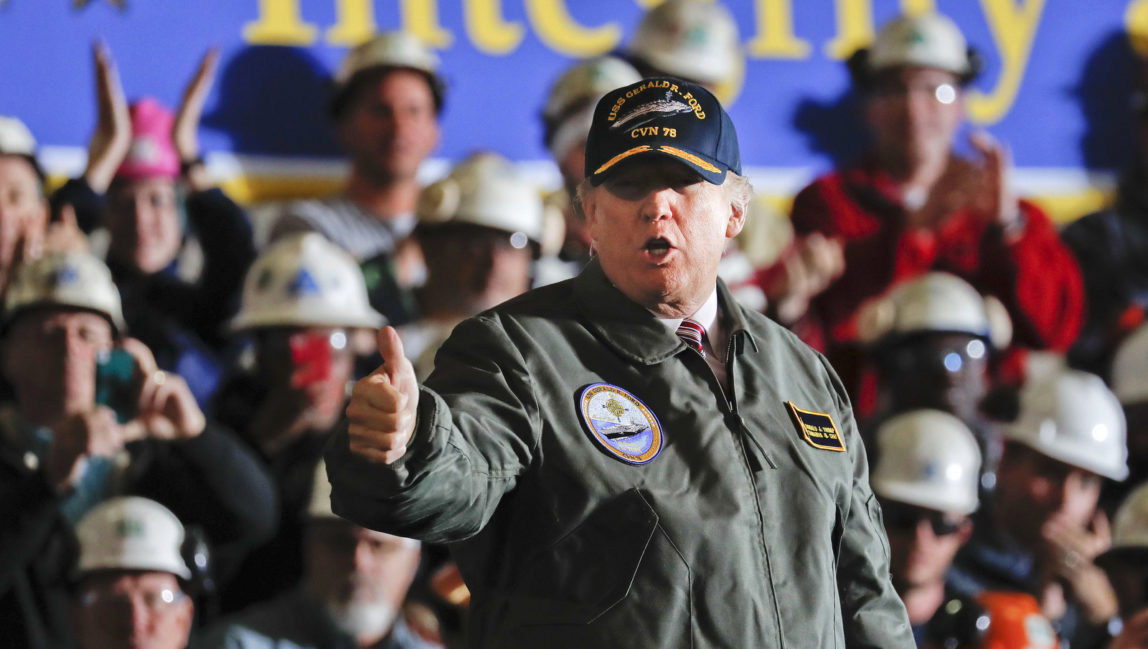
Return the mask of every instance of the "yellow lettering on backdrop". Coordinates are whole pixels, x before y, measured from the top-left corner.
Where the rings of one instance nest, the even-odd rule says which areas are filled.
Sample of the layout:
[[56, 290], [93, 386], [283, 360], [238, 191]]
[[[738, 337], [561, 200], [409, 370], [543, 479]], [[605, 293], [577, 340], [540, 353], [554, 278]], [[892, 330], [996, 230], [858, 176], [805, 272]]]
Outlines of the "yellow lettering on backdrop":
[[749, 56], [756, 58], [775, 58], [802, 59], [810, 57], [811, 46], [807, 41], [796, 38], [793, 28], [792, 9], [792, 0], [755, 0], [756, 26], [758, 33], [747, 45]]
[[337, 0], [336, 11], [336, 23], [327, 30], [325, 34], [326, 41], [331, 45], [353, 47], [369, 39], [376, 32], [376, 25], [372, 0]]
[[312, 45], [316, 38], [316, 26], [302, 21], [300, 13], [300, 0], [259, 0], [259, 12], [257, 20], [246, 23], [241, 30], [245, 43], [253, 45]]
[[1001, 72], [996, 85], [990, 93], [970, 91], [967, 98], [968, 113], [971, 121], [980, 124], [993, 124], [1003, 118], [1012, 107], [1029, 60], [1038, 24], [1044, 8], [1045, 0], [1020, 0], [1020, 5], [1014, 4], [1014, 0], [980, 0], [1001, 62]]
[[871, 0], [835, 0], [836, 10], [837, 36], [824, 46], [826, 56], [836, 59], [844, 59], [853, 54], [856, 49], [870, 43], [874, 36], [874, 25]]
[[636, 4], [643, 9], [649, 9], [662, 3], [665, 0], [636, 0]]
[[935, 0], [902, 0], [901, 5], [903, 13], [913, 15], [936, 12]]
[[423, 42], [432, 48], [443, 49], [447, 48], [452, 44], [453, 38], [452, 34], [440, 26], [438, 18], [438, 0], [402, 0], [401, 7], [401, 14], [404, 29], [417, 37]]
[[621, 37], [621, 27], [614, 21], [591, 29], [576, 22], [570, 15], [565, 0], [527, 0], [526, 7], [530, 21], [540, 40], [553, 51], [565, 55], [575, 57], [590, 57], [605, 53], [616, 47]]
[[1129, 3], [1124, 16], [1126, 30], [1131, 45], [1140, 56], [1148, 56], [1148, 0], [1135, 0]]
[[525, 29], [521, 24], [507, 22], [502, 18], [501, 0], [469, 0], [464, 3], [467, 30], [472, 42], [479, 51], [494, 55], [505, 55], [517, 48], [524, 36]]

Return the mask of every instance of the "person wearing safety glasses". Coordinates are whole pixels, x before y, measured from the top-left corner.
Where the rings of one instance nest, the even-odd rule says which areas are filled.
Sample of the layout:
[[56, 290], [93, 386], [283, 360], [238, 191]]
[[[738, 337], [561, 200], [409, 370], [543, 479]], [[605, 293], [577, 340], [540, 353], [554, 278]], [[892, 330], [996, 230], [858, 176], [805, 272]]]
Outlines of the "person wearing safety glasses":
[[140, 497], [120, 497], [107, 501], [91, 511], [78, 524], [76, 532], [79, 543], [79, 554], [73, 611], [78, 649], [119, 649], [125, 647], [146, 647], [150, 649], [184, 649], [188, 644], [194, 618], [194, 603], [186, 591], [193, 574], [185, 558], [185, 530], [178, 518], [160, 503]]
[[787, 254], [759, 278], [771, 303], [771, 313], [814, 347], [826, 353], [855, 398], [862, 353], [857, 344], [857, 317], [863, 304], [895, 284], [933, 270], [955, 273], [985, 295], [995, 295], [1007, 308], [1015, 327], [1015, 345], [1066, 350], [1080, 329], [1084, 304], [1080, 270], [1046, 215], [1035, 204], [1019, 199], [1010, 181], [1011, 161], [1006, 147], [981, 131], [969, 136], [972, 156], [957, 155], [957, 140], [966, 115], [966, 89], [981, 67], [958, 27], [941, 14], [925, 13], [898, 17], [882, 27], [871, 46], [857, 52], [848, 62], [855, 87], [863, 98], [865, 119], [872, 136], [872, 149], [864, 159], [815, 180], [796, 196], [791, 213], [796, 239]]
[[221, 606], [228, 613], [276, 594], [295, 584], [301, 575], [302, 516], [310, 497], [314, 471], [327, 436], [341, 417], [354, 371], [356, 337], [361, 330], [381, 326], [386, 320], [369, 305], [363, 273], [350, 254], [318, 233], [300, 233], [281, 238], [260, 255], [246, 275], [240, 311], [230, 324], [232, 331], [250, 345], [222, 384], [212, 404], [213, 417], [233, 428], [265, 463], [275, 483], [281, 505], [278, 535], [248, 558], [223, 596]]

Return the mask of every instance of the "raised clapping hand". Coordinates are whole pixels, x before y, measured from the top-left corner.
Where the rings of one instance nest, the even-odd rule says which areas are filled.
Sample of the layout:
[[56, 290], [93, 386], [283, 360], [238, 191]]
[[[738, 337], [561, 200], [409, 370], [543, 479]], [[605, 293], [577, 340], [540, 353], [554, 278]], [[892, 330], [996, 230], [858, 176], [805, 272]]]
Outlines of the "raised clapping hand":
[[983, 130], [969, 134], [969, 144], [980, 154], [980, 159], [970, 160], [952, 157], [941, 177], [934, 184], [924, 205], [908, 214], [908, 224], [912, 227], [932, 229], [942, 223], [955, 211], [968, 208], [981, 219], [1008, 228], [1018, 224], [1020, 217], [1019, 204], [1011, 183], [1011, 157], [1006, 146]]
[[199, 160], [200, 152], [197, 134], [204, 106], [215, 78], [219, 59], [219, 51], [215, 46], [206, 52], [192, 78], [186, 87], [173, 124], [172, 140], [181, 161], [187, 169], [186, 178], [193, 192], [208, 189], [210, 182], [204, 168], [198, 164], [188, 166], [188, 164]]
[[114, 61], [106, 45], [101, 42], [95, 42], [92, 49], [96, 80], [98, 122], [89, 144], [87, 167], [83, 176], [91, 188], [98, 193], [105, 193], [121, 163], [128, 153], [131, 145], [131, 123], [128, 105]]
[[985, 131], [978, 131], [969, 136], [970, 143], [981, 155], [983, 160], [981, 165], [983, 181], [974, 197], [974, 207], [983, 218], [1005, 227], [1016, 225], [1020, 216], [1018, 201], [1011, 184], [1011, 156], [1006, 146], [995, 139]]
[[355, 384], [349, 404], [346, 409], [350, 451], [372, 462], [391, 464], [404, 455], [415, 427], [419, 394], [419, 388], [412, 364], [404, 356], [403, 347], [396, 331], [388, 326], [378, 332], [377, 341], [383, 364]]

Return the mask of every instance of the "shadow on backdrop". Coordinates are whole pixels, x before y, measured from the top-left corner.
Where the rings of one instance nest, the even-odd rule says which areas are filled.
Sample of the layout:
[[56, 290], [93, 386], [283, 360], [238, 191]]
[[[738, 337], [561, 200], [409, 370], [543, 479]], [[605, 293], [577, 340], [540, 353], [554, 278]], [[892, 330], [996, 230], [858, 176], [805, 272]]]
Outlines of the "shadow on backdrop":
[[809, 148], [819, 155], [829, 158], [835, 167], [844, 166], [857, 161], [871, 144], [863, 115], [862, 98], [850, 87], [838, 96], [827, 101], [805, 98], [798, 103], [793, 115], [792, 125], [804, 135]]
[[1124, 171], [1136, 163], [1138, 138], [1137, 119], [1132, 107], [1133, 99], [1138, 87], [1147, 88], [1139, 77], [1140, 63], [1123, 31], [1112, 31], [1101, 39], [1086, 59], [1076, 85], [1068, 89], [1079, 103], [1086, 124], [1080, 142], [1083, 161], [1087, 169], [1103, 171]]
[[203, 124], [222, 130], [231, 140], [231, 150], [243, 154], [330, 157], [342, 156], [328, 115], [329, 73], [320, 61], [304, 50], [290, 47], [268, 46], [246, 47], [228, 61], [220, 76], [217, 108], [203, 119]]

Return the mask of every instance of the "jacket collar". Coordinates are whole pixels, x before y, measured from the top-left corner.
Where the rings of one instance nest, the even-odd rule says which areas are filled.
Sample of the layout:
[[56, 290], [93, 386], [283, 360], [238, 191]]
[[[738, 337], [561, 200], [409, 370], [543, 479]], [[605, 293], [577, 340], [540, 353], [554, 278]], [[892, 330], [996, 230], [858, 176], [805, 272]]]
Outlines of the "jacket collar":
[[[685, 344], [650, 312], [627, 297], [611, 283], [596, 259], [591, 261], [574, 280], [574, 297], [586, 325], [595, 335], [616, 353], [630, 361], [646, 365], [658, 364], [686, 349]], [[746, 335], [757, 348], [745, 326], [744, 317], [725, 284], [718, 278], [717, 285], [720, 317], [724, 322], [731, 337]]]

